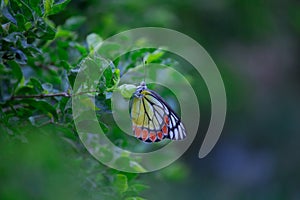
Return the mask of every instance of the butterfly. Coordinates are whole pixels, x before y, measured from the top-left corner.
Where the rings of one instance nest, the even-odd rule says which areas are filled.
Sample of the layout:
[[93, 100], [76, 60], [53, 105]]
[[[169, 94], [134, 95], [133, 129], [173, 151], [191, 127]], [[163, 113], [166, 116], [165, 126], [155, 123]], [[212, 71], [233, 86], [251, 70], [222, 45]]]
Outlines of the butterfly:
[[186, 136], [186, 131], [183, 124], [180, 119], [177, 115], [171, 108], [163, 99], [160, 95], [153, 91], [147, 88], [145, 82], [141, 82], [141, 83], [137, 88], [130, 99], [129, 106], [129, 110], [132, 123], [133, 132], [136, 137], [144, 142], [149, 143], [157, 142], [161, 141], [166, 138], [173, 140], [183, 140]]

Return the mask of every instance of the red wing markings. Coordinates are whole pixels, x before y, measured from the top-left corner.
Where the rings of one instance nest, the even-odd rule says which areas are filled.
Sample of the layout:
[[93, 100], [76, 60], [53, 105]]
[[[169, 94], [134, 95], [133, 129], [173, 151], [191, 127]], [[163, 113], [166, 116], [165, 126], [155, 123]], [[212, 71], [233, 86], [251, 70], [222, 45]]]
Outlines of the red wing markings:
[[[137, 119], [140, 117], [143, 117], [142, 124], [138, 125], [133, 122], [133, 131], [135, 136], [139, 139], [147, 143], [158, 142], [164, 139], [164, 138], [168, 138], [172, 140], [179, 140], [184, 139], [186, 135], [184, 126], [180, 120], [171, 108], [167, 104], [162, 98], [155, 93], [151, 91], [150, 93], [145, 95], [139, 100], [138, 115]], [[144, 110], [144, 115], [142, 116], [141, 115]]]

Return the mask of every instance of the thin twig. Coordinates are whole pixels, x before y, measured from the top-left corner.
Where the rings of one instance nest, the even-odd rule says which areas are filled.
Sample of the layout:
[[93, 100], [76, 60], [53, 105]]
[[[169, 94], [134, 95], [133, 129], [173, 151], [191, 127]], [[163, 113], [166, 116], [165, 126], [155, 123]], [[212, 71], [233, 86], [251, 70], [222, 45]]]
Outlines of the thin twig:
[[60, 96], [65, 97], [69, 97], [85, 94], [94, 92], [98, 92], [96, 91], [83, 91], [85, 92], [80, 92], [75, 94], [71, 94], [67, 92], [57, 93], [49, 94], [45, 94], [29, 95], [21, 95], [13, 96], [12, 95], [11, 100], [15, 99], [19, 99], [34, 98], [40, 99], [44, 98], [53, 97], [58, 97]]

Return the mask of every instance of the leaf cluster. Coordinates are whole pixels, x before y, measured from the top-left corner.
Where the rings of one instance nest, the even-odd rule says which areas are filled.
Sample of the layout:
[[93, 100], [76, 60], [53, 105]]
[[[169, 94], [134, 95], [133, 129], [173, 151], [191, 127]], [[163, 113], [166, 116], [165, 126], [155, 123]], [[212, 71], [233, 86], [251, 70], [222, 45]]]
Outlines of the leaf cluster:
[[[103, 75], [100, 79], [98, 85], [90, 91], [91, 95], [96, 95], [95, 103], [100, 126], [105, 130], [109, 138], [118, 146], [126, 147], [130, 145], [123, 133], [115, 127], [108, 126], [109, 121], [102, 120], [111, 114], [111, 100], [113, 91], [118, 90], [128, 98], [129, 94], [127, 88], [132, 94], [133, 88], [129, 86], [118, 87], [121, 75], [140, 64], [143, 57], [149, 62], [155, 62], [160, 63], [164, 62], [162, 51], [155, 49], [144, 49], [130, 52], [112, 61], [108, 68], [102, 69], [100, 56], [93, 52], [97, 45], [102, 42], [102, 38], [94, 33], [89, 34], [84, 41], [79, 41], [77, 31], [87, 20], [82, 16], [73, 16], [66, 20], [64, 24], [56, 26], [48, 17], [63, 11], [70, 0], [55, 1], [51, 0], [16, 0], [8, 1], [1, 1], [0, 29], [0, 140], [5, 141], [31, 145], [36, 140], [31, 136], [37, 134], [56, 136], [73, 149], [72, 157], [78, 162], [81, 171], [76, 175], [82, 182], [80, 193], [86, 195], [88, 199], [125, 199], [130, 200], [137, 199], [142, 200], [140, 193], [148, 187], [139, 182], [136, 174], [123, 173], [108, 168], [100, 164], [91, 157], [81, 143], [74, 125], [72, 113], [71, 99], [72, 95], [81, 95], [72, 90], [76, 76], [83, 62], [93, 62], [96, 68], [90, 70], [103, 70]], [[119, 44], [115, 43], [106, 47], [102, 50], [112, 55], [122, 48]], [[125, 156], [120, 158], [120, 163], [137, 163]], [[10, 161], [3, 169], [10, 173]], [[103, 153], [109, 157], [111, 153], [102, 148]], [[89, 85], [90, 78], [84, 84]], [[40, 158], [41, 165], [45, 162]], [[56, 164], [61, 164], [59, 158]], [[16, 165], [13, 161], [11, 165]]]

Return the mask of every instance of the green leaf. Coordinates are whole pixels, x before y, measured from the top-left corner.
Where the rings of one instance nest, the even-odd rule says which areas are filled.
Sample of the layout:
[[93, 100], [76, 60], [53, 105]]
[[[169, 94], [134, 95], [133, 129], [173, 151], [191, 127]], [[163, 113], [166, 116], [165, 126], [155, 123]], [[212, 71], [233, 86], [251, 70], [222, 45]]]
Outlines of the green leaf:
[[73, 38], [75, 34], [74, 32], [67, 30], [64, 29], [60, 26], [57, 27], [57, 32], [55, 37], [58, 38]]
[[96, 47], [101, 44], [103, 40], [102, 39], [100, 36], [94, 33], [92, 33], [88, 35], [86, 41], [87, 39], [87, 43], [90, 50], [92, 50]]
[[15, 55], [15, 61], [20, 64], [26, 64], [27, 62], [27, 56], [23, 53], [24, 52], [20, 50], [15, 48], [11, 47], [12, 50]]
[[30, 95], [37, 94], [35, 89], [31, 86], [20, 86], [22, 87], [18, 87], [16, 92], [14, 93], [17, 95]]
[[50, 83], [44, 83], [43, 85], [42, 83], [43, 91], [44, 89], [46, 93], [52, 92], [53, 90], [53, 85]]
[[23, 99], [19, 101], [23, 102], [21, 103], [26, 103], [35, 108], [43, 113], [48, 115], [52, 118], [53, 117], [56, 121], [58, 118], [58, 116], [55, 108], [51, 105], [45, 101], [41, 100], [29, 99]]
[[129, 84], [124, 84], [118, 87], [118, 88], [121, 93], [122, 96], [127, 99], [131, 98], [131, 97], [136, 90], [137, 87], [135, 85]]
[[10, 21], [15, 24], [17, 24], [17, 21], [9, 11], [7, 7], [6, 6], [1, 10], [1, 14], [5, 17]]
[[10, 34], [3, 38], [4, 41], [11, 43], [16, 44], [19, 39], [23, 37], [22, 33], [18, 32], [14, 32]]
[[33, 45], [29, 44], [24, 44], [23, 49], [24, 47], [24, 51], [28, 56], [35, 57], [42, 54], [42, 51], [40, 49]]
[[73, 31], [77, 29], [86, 21], [86, 17], [82, 16], [74, 16], [66, 20], [65, 24], [63, 25], [65, 29]]
[[37, 31], [36, 29], [34, 33], [35, 33], [36, 37], [41, 38], [39, 39], [49, 40], [53, 39], [55, 36], [55, 29], [48, 24], [47, 24], [45, 20], [41, 18], [40, 17], [37, 21]]
[[120, 69], [116, 68], [112, 71], [114, 71], [114, 75], [119, 79], [120, 79]]
[[37, 115], [32, 116], [28, 117], [29, 120], [33, 126], [37, 126], [38, 127], [44, 124], [49, 122], [49, 117], [45, 116]]
[[109, 130], [108, 126], [104, 123], [100, 121], [99, 122], [100, 126], [104, 133], [107, 133]]
[[1, 24], [1, 27], [5, 34], [8, 34], [11, 23], [12, 22], [7, 22], [9, 23]]
[[[24, 0], [16, 2], [21, 4], [18, 4], [17, 6], [22, 8], [21, 11], [24, 16], [29, 20], [32, 20], [34, 17], [33, 18], [34, 12], [31, 8], [29, 4], [29, 1], [22, 1]], [[13, 2], [12, 0], [11, 2]]]
[[48, 16], [51, 11], [54, 0], [43, 0], [44, 11], [44, 15], [47, 16]]
[[56, 3], [52, 4], [52, 5], [51, 9], [47, 12], [47, 15], [51, 15], [56, 14], [62, 11], [67, 5], [71, 0], [61, 0]]
[[15, 17], [17, 21], [17, 25], [21, 28], [24, 29], [25, 28], [25, 24], [27, 20], [25, 18], [22, 14], [16, 14]]
[[149, 189], [149, 186], [142, 184], [137, 183], [132, 185], [131, 185], [129, 189], [130, 190], [135, 191], [133, 192], [138, 192], [139, 193], [147, 189]]
[[106, 87], [109, 88], [113, 85], [112, 84], [111, 82], [113, 74], [112, 69], [111, 67], [107, 67], [104, 72], [103, 74], [105, 78], [106, 82]]
[[0, 81], [1, 86], [0, 89], [0, 101], [3, 102], [4, 102], [10, 99], [13, 94], [14, 94], [15, 90], [19, 84], [23, 77], [23, 74], [21, 70], [19, 65], [14, 61], [13, 60], [11, 61], [7, 61], [6, 65], [0, 64], [0, 72], [1, 76]]
[[147, 55], [146, 57], [145, 55], [145, 60], [143, 60], [147, 63], [151, 63], [151, 62], [159, 60], [164, 54], [165, 52], [159, 49], [156, 50], [152, 53]]
[[8, 64], [11, 68], [12, 69], [12, 73], [13, 77], [12, 76], [11, 82], [14, 86], [14, 88], [18, 85], [21, 80], [23, 76], [23, 74], [19, 65], [14, 61], [9, 61]]
[[67, 53], [66, 48], [57, 48], [58, 59], [61, 60], [68, 60], [68, 51]]
[[64, 60], [61, 60], [59, 64], [61, 66], [68, 71], [73, 67], [66, 61]]
[[37, 94], [41, 94], [43, 91], [44, 90], [40, 82], [40, 81], [35, 78], [30, 78], [29, 82], [26, 84], [29, 85], [33, 86], [33, 87]]
[[39, 15], [41, 15], [41, 9], [40, 5], [41, 1], [39, 0], [30, 0], [29, 3], [30, 8], [31, 8]]
[[118, 193], [123, 193], [127, 191], [128, 187], [127, 176], [126, 176], [122, 174], [117, 174], [114, 179], [113, 184], [114, 188], [116, 188]]
[[32, 27], [32, 23], [30, 22], [26, 22], [24, 25], [26, 31], [27, 31]]
[[88, 55], [88, 50], [83, 46], [77, 43], [76, 42], [74, 46], [80, 53], [83, 57], [84, 57]]

